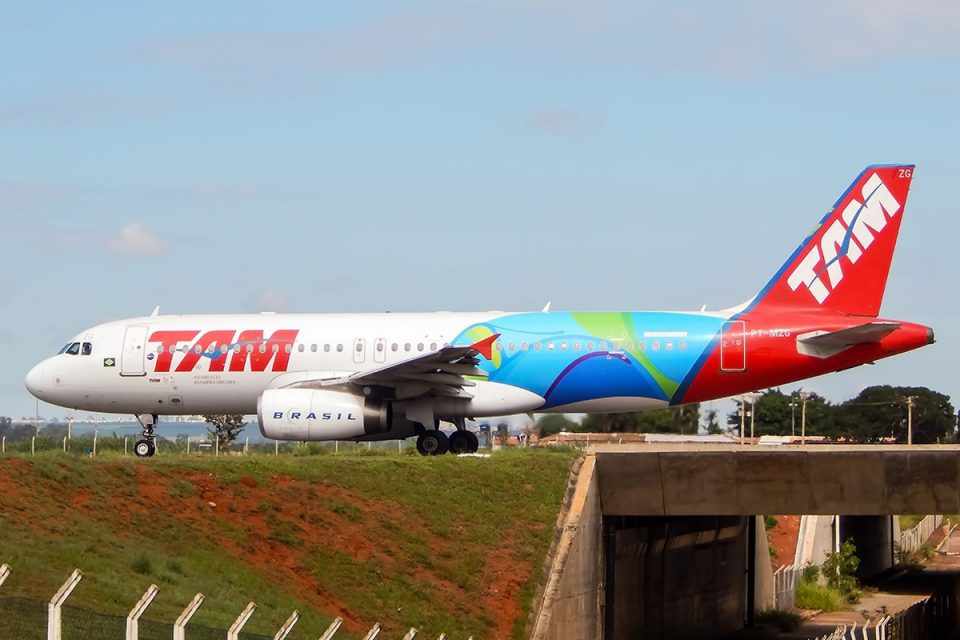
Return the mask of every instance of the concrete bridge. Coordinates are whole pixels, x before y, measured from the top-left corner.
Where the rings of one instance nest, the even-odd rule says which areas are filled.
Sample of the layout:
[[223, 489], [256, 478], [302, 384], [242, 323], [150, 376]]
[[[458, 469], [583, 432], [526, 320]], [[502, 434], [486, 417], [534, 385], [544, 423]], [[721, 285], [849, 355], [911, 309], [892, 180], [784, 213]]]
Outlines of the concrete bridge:
[[761, 605], [768, 589], [769, 557], [760, 514], [784, 514], [857, 516], [839, 520], [839, 534], [854, 536], [867, 570], [883, 570], [893, 562], [891, 514], [960, 513], [960, 446], [750, 446], [685, 444], [599, 445], [589, 450], [579, 469], [567, 508], [562, 514], [548, 579], [536, 616], [533, 638], [707, 638], [738, 629]]

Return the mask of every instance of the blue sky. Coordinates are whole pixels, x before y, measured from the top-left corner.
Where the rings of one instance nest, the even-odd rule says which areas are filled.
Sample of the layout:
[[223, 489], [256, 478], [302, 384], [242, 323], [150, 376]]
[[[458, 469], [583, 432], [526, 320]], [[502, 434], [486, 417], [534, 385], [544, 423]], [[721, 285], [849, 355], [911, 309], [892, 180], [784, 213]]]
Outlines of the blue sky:
[[353, 3], [165, 3], [152, 9], [128, 3], [20, 3], [6, 7], [0, 31], [0, 217], [5, 241], [0, 252], [0, 415], [33, 414], [33, 402], [22, 386], [23, 373], [80, 329], [105, 320], [148, 313], [157, 303], [167, 312], [537, 309], [550, 299], [556, 309], [718, 308], [739, 302], [754, 294], [864, 165], [876, 162], [915, 162], [918, 166], [882, 313], [936, 327], [938, 345], [806, 385], [838, 400], [878, 383], [927, 385], [956, 396], [960, 305], [955, 294], [960, 93], [960, 8], [955, 3], [894, 1], [685, 3], [534, 1], [497, 2]]

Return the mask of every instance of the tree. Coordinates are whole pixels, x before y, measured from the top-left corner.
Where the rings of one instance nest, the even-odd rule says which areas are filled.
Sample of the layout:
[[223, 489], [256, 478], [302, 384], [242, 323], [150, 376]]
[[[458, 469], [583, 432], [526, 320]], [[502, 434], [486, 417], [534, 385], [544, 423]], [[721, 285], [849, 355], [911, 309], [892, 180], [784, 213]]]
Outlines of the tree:
[[913, 443], [933, 443], [953, 437], [955, 412], [948, 396], [923, 387], [896, 387], [884, 385], [865, 388], [858, 396], [839, 405], [836, 414], [837, 435], [847, 440], [859, 442], [876, 442], [890, 436], [903, 443], [907, 442], [907, 398], [912, 396], [912, 411]]
[[705, 425], [707, 434], [714, 435], [721, 434], [723, 431], [717, 419], [718, 413], [714, 408], [707, 411], [705, 419]]
[[578, 424], [570, 420], [564, 414], [549, 414], [542, 417], [536, 422], [536, 426], [539, 430], [540, 437], [543, 437], [565, 431], [572, 431], [578, 427]]
[[584, 419], [578, 431], [609, 433], [614, 432], [662, 433], [695, 434], [699, 431], [699, 403], [687, 405], [641, 412], [600, 414], [588, 414]]
[[[801, 434], [802, 406], [803, 402], [799, 393], [788, 395], [777, 389], [769, 389], [761, 394], [752, 407], [748, 406], [748, 412], [751, 408], [754, 412], [754, 432], [756, 436], [769, 435], [791, 435], [794, 428], [797, 436]], [[832, 405], [822, 397], [814, 393], [808, 393], [806, 403], [806, 435], [833, 435], [835, 431], [832, 409]], [[727, 424], [739, 434], [740, 416], [739, 408], [740, 398], [733, 398], [738, 405], [738, 410], [728, 414]], [[749, 435], [750, 418], [748, 414], [745, 420], [745, 433]], [[794, 408], [789, 405], [796, 402]]]
[[237, 439], [244, 429], [246, 425], [243, 415], [205, 415], [204, 419], [208, 423], [207, 430], [211, 440], [219, 438], [220, 447], [228, 447]]

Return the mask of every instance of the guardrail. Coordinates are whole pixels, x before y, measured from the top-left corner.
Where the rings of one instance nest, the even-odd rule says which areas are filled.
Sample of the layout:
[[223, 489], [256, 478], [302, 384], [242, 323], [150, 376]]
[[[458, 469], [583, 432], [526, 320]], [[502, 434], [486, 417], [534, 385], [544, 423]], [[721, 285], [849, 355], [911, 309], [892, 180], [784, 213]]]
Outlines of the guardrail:
[[898, 542], [898, 547], [901, 553], [906, 554], [914, 552], [920, 549], [937, 529], [941, 527], [943, 523], [943, 515], [927, 515], [915, 526], [905, 531], [902, 531]]
[[[67, 600], [83, 579], [83, 573], [78, 569], [73, 571], [47, 604], [46, 619], [46, 640], [63, 640], [63, 613]], [[141, 618], [159, 592], [157, 585], [151, 585], [133, 606], [125, 619], [125, 640], [139, 640]], [[13, 619], [34, 618], [43, 618], [38, 609], [43, 604], [22, 598], [12, 598], [0, 597], [0, 618]], [[173, 640], [186, 640], [186, 625], [203, 603], [206, 597], [199, 592], [186, 607], [174, 623], [166, 624], [153, 621], [149, 623], [152, 628], [164, 627], [165, 632], [172, 629]], [[249, 602], [226, 632], [222, 631], [229, 640], [237, 640], [243, 628], [256, 611], [256, 603]], [[300, 619], [300, 613], [295, 610], [273, 636], [271, 640], [285, 640]], [[338, 616], [320, 636], [320, 640], [333, 640], [344, 623]], [[83, 611], [84, 619], [100, 618], [101, 628], [113, 621], [120, 622], [123, 618]], [[376, 640], [381, 634], [381, 625], [376, 622], [364, 636], [364, 640]], [[0, 564], [0, 587], [8, 579], [13, 570], [6, 564]], [[419, 632], [416, 628], [409, 628], [403, 640], [414, 640]], [[30, 629], [31, 637], [41, 637], [37, 629]], [[262, 637], [244, 633], [244, 638], [253, 639]], [[213, 637], [209, 634], [218, 630], [206, 629], [205, 637]], [[438, 640], [446, 640], [446, 635], [441, 633]], [[26, 612], [32, 615], [17, 615]], [[75, 615], [81, 610], [73, 610]]]

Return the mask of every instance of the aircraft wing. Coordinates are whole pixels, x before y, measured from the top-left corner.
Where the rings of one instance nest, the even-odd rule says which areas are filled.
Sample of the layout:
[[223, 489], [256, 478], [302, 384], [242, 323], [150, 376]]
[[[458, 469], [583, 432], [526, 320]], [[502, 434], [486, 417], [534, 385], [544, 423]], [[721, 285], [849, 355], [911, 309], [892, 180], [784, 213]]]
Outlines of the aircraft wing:
[[480, 356], [491, 359], [493, 344], [500, 334], [494, 334], [469, 346], [448, 346], [375, 369], [362, 371], [339, 377], [299, 381], [294, 386], [320, 388], [347, 384], [385, 386], [394, 388], [396, 399], [407, 399], [430, 393], [443, 396], [470, 398], [470, 394], [463, 389], [476, 384], [466, 376], [486, 376], [485, 372], [477, 367]]
[[875, 321], [835, 331], [814, 331], [797, 336], [797, 348], [798, 352], [820, 358], [829, 357], [858, 344], [877, 342], [894, 331], [902, 325], [898, 322], [882, 321]]

